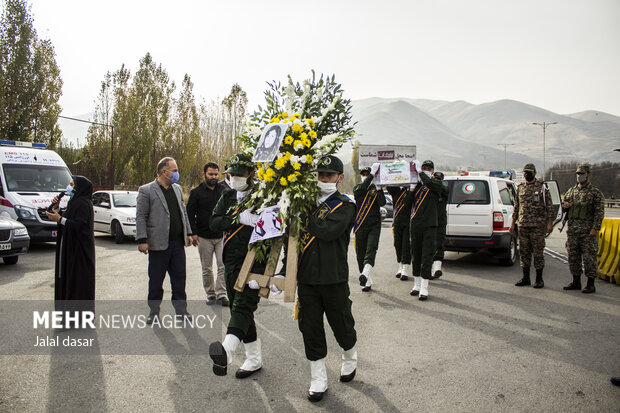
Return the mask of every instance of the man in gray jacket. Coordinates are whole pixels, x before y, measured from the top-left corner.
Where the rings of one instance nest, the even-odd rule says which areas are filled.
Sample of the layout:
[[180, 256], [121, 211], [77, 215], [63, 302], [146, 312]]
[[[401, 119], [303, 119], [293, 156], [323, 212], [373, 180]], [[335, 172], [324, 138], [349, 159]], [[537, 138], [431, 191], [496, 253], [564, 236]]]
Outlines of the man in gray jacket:
[[137, 198], [136, 223], [138, 246], [139, 251], [149, 256], [148, 274], [149, 278], [148, 304], [150, 308], [147, 324], [152, 324], [159, 316], [160, 305], [163, 297], [163, 282], [167, 271], [169, 275], [172, 291], [172, 302], [178, 316], [188, 316], [185, 290], [186, 280], [186, 259], [184, 247], [191, 245], [191, 238], [192, 232], [183, 200], [181, 187], [176, 183], [179, 179], [179, 174], [176, 162], [173, 158], [167, 157], [159, 161], [157, 168], [157, 178], [151, 183], [141, 186]]

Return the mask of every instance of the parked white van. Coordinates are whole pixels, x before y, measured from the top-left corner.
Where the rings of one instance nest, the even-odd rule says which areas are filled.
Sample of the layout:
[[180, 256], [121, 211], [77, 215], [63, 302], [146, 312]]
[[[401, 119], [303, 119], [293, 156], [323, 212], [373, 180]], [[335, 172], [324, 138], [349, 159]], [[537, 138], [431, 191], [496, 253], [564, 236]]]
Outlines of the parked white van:
[[[453, 251], [470, 252], [482, 250], [487, 250], [498, 258], [501, 265], [511, 266], [517, 261], [517, 234], [511, 235], [509, 231], [512, 221], [517, 184], [508, 179], [484, 176], [446, 176], [444, 182], [448, 184], [450, 193], [447, 206], [446, 251]], [[545, 181], [550, 192], [556, 215], [555, 222], [559, 221], [561, 216], [560, 203], [560, 194], [556, 181]]]
[[[45, 211], [56, 195], [65, 190], [72, 178], [70, 171], [60, 156], [51, 150], [47, 150], [45, 144], [0, 140], [0, 195], [5, 199], [0, 205], [0, 214], [16, 219], [27, 227], [31, 241], [54, 241], [57, 235], [57, 224], [47, 218]], [[64, 210], [68, 201], [68, 196], [61, 199], [60, 208]]]

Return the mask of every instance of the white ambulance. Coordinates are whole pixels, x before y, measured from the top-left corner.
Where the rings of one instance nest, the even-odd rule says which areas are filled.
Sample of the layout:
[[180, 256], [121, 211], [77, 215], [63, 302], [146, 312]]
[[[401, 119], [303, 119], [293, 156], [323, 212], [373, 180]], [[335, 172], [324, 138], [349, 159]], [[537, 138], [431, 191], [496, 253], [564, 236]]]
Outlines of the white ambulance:
[[[62, 158], [56, 153], [46, 149], [46, 144], [0, 140], [0, 194], [2, 198], [0, 204], [0, 214], [16, 219], [25, 225], [32, 241], [52, 241], [56, 239], [57, 233], [57, 224], [47, 218], [45, 211], [51, 203], [53, 198], [66, 188], [72, 179], [71, 173]], [[68, 197], [64, 197], [60, 204], [61, 209], [66, 208]]]

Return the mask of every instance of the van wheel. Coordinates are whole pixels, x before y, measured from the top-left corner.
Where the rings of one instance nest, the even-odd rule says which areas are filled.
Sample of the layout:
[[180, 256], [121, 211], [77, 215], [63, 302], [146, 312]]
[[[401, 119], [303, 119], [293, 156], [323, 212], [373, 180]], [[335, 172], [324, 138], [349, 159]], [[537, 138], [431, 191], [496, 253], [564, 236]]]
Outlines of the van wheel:
[[113, 232], [116, 244], [119, 244], [124, 242], [124, 236], [123, 231], [121, 225], [118, 221], [114, 221], [113, 228], [114, 226]]
[[9, 265], [13, 265], [17, 263], [18, 261], [19, 256], [11, 256], [9, 257], [3, 257], [3, 260], [5, 264]]
[[517, 246], [516, 237], [512, 236], [511, 239], [509, 247], [507, 251], [509, 257], [501, 258], [499, 260], [500, 265], [507, 266], [512, 266], [516, 263], [517, 259]]

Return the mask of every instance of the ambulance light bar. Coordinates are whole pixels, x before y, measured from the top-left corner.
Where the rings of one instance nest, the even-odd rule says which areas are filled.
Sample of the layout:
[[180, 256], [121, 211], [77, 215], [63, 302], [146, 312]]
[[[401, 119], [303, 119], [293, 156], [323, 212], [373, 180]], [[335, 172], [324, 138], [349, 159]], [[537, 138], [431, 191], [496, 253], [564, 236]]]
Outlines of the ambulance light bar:
[[31, 142], [27, 142], [8, 140], [0, 140], [0, 145], [11, 146], [29, 147], [36, 148], [44, 149], [46, 148], [46, 144], [42, 143]]

